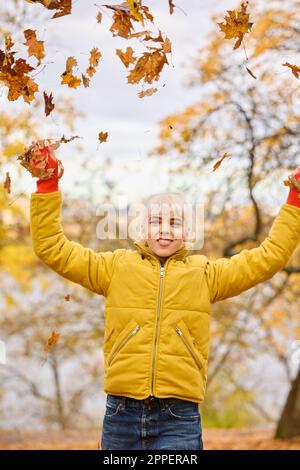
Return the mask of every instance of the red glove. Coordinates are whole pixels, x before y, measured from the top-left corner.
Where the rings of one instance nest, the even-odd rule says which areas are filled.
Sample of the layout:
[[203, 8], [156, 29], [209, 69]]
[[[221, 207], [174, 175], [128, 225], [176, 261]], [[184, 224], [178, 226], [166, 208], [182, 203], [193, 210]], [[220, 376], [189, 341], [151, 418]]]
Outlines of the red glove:
[[[290, 188], [289, 194], [286, 203], [289, 204], [290, 204], [300, 208], [300, 190]], [[300, 177], [300, 167], [297, 167], [295, 171], [292, 174], [292, 175], [297, 181]]]
[[59, 162], [58, 160], [53, 153], [49, 152], [50, 151], [46, 148], [42, 151], [48, 153], [48, 161], [45, 169], [53, 168], [55, 170], [54, 171], [49, 179], [44, 180], [38, 179], [37, 182], [37, 193], [46, 193], [58, 191], [59, 172], [58, 168]]

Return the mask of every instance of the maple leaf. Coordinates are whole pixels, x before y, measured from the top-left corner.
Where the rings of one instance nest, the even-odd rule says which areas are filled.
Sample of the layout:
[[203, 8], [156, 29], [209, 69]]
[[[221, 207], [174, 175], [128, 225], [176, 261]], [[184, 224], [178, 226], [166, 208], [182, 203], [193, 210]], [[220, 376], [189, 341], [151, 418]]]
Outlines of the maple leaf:
[[29, 3], [40, 4], [44, 6], [46, 8], [50, 10], [57, 10], [55, 14], [52, 17], [52, 19], [71, 14], [72, 6], [72, 0], [25, 0]]
[[300, 73], [300, 68], [296, 65], [291, 65], [291, 64], [287, 62], [281, 65], [289, 67], [292, 71], [293, 75], [298, 79], [299, 79]]
[[139, 93], [138, 94], [139, 97], [142, 98], [146, 96], [150, 96], [154, 93], [158, 91], [157, 88], [152, 88], [154, 87], [150, 88], [146, 90]]
[[151, 84], [154, 80], [158, 81], [159, 75], [165, 64], [169, 64], [165, 53], [157, 50], [151, 53], [145, 52], [137, 61], [134, 67], [131, 71], [127, 77], [129, 83], [133, 84], [138, 83], [143, 79], [147, 83]]
[[129, 0], [117, 5], [102, 5], [114, 11], [113, 19], [113, 23], [110, 29], [114, 36], [119, 36], [128, 39], [132, 33], [130, 32], [133, 28], [132, 21], [140, 22], [144, 27], [144, 21], [147, 20], [153, 22], [154, 19], [150, 12], [148, 6], [143, 6], [140, 0], [136, 1]]
[[54, 346], [55, 346], [58, 341], [60, 337], [60, 336], [54, 329], [49, 336], [45, 345], [44, 349], [47, 354]]
[[100, 12], [99, 11], [96, 17], [98, 23], [101, 23], [102, 19], [102, 13]]
[[11, 192], [11, 180], [9, 172], [6, 172], [6, 177], [4, 183], [4, 189], [6, 189], [8, 194], [12, 193]]
[[24, 31], [24, 34], [26, 41], [24, 44], [28, 47], [28, 57], [32, 56], [36, 57], [38, 61], [38, 65], [40, 64], [45, 55], [44, 48], [44, 41], [39, 41], [36, 36], [36, 32], [37, 31], [28, 29]]
[[129, 5], [132, 16], [138, 21], [140, 21], [144, 26], [144, 20], [143, 16], [139, 11], [139, 10], [141, 6], [141, 1], [139, 0], [126, 0], [126, 3]]
[[50, 95], [46, 95], [48, 94], [44, 91], [43, 93], [45, 106], [45, 113], [47, 117], [52, 111], [55, 107], [54, 103], [53, 102], [53, 98], [52, 93], [51, 91]]
[[106, 132], [101, 132], [103, 131], [99, 132], [98, 137], [98, 141], [99, 139], [100, 143], [105, 142], [107, 141], [108, 133]]
[[121, 5], [102, 5], [114, 11], [113, 18], [113, 22], [110, 28], [110, 30], [114, 36], [119, 36], [127, 39], [133, 29], [132, 20], [133, 19], [130, 13], [130, 7], [126, 2]]
[[119, 56], [126, 68], [131, 64], [135, 62], [137, 60], [133, 56], [134, 51], [133, 51], [132, 47], [127, 47], [127, 48], [124, 54], [120, 49], [116, 49], [116, 54]]
[[226, 157], [227, 158], [231, 156], [231, 154], [226, 152], [225, 152], [221, 159], [220, 159], [215, 163], [213, 168], [213, 172], [218, 169]]
[[242, 2], [240, 10], [227, 10], [228, 15], [225, 18], [225, 22], [221, 23], [217, 23], [219, 26], [221, 31], [225, 33], [225, 39], [238, 38], [233, 48], [235, 49], [239, 48], [243, 40], [245, 34], [250, 32], [254, 23], [249, 22], [249, 13], [247, 12], [248, 2], [247, 0], [246, 2]]
[[72, 56], [67, 58], [66, 66], [66, 70], [60, 75], [62, 79], [60, 84], [66, 84], [70, 88], [77, 88], [81, 83], [81, 79], [73, 75], [73, 68], [77, 66], [77, 60]]
[[11, 51], [13, 44], [11, 38], [8, 34], [5, 38], [5, 53], [0, 48], [0, 80], [4, 85], [8, 87], [8, 101], [16, 101], [21, 95], [26, 103], [30, 103], [35, 98], [34, 94], [38, 91], [38, 86], [30, 76], [27, 74], [35, 69], [27, 63], [24, 59], [20, 58], [15, 60], [14, 56], [17, 52]]
[[86, 73], [90, 76], [88, 77], [92, 77], [96, 71], [96, 67], [98, 66], [99, 62], [100, 59], [102, 55], [101, 52], [96, 48], [94, 48], [90, 51], [89, 66], [86, 70]]

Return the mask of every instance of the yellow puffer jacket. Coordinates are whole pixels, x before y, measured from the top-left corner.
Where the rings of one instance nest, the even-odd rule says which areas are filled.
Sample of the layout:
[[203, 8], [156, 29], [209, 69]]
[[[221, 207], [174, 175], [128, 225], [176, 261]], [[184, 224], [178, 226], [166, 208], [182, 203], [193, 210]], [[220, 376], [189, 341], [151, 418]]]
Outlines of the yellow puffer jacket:
[[136, 250], [126, 249], [104, 252], [96, 252], [66, 238], [61, 225], [61, 210], [62, 200], [61, 191], [45, 194], [32, 193], [31, 198], [31, 231], [34, 251], [43, 262], [63, 277], [75, 282], [96, 293], [106, 297], [105, 318], [104, 353], [105, 362], [104, 389], [106, 393], [143, 399], [152, 394], [158, 397], [174, 397], [201, 403], [204, 398], [207, 375], [207, 365], [210, 336], [211, 303], [235, 296], [257, 284], [270, 278], [287, 264], [300, 239], [300, 209], [286, 203], [282, 205], [267, 238], [256, 248], [245, 250], [230, 258], [221, 258], [212, 261], [203, 255], [188, 255], [188, 250], [184, 247], [168, 258], [163, 268], [158, 259], [150, 253], [147, 244], [135, 242]]

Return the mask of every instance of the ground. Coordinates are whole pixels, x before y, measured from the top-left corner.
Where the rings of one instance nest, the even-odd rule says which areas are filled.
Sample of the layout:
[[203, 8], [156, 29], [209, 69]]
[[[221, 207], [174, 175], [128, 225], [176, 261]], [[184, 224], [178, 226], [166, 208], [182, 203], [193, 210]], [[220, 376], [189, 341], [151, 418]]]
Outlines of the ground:
[[[71, 430], [55, 432], [28, 431], [0, 430], [0, 450], [8, 449], [19, 450], [23, 449], [28, 450], [32, 449], [36, 450], [45, 449], [56, 450], [60, 449], [65, 450], [69, 449], [74, 450], [97, 450], [99, 432], [96, 430]], [[300, 437], [285, 441], [279, 440], [274, 440], [272, 437], [273, 431], [269, 429], [248, 429], [242, 430], [206, 429], [203, 435], [204, 446], [206, 450], [242, 450], [240, 449], [261, 450], [275, 449], [284, 450], [291, 449], [296, 450], [300, 450]]]

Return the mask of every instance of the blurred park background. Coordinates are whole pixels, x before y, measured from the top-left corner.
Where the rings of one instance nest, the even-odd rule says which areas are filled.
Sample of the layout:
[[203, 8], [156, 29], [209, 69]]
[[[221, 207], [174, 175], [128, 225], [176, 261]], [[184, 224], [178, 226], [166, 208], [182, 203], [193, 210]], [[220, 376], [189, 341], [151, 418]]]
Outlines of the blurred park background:
[[[53, 13], [38, 3], [21, 0], [9, 0], [0, 4], [1, 50], [4, 46], [4, 36], [9, 33], [20, 51], [24, 48], [24, 29], [32, 28], [44, 42], [47, 52], [45, 64], [38, 70], [39, 92], [36, 100], [28, 105], [22, 100], [8, 101], [6, 86], [0, 85], [0, 339], [6, 346], [6, 363], [0, 364], [0, 448], [28, 448], [41, 436], [40, 448], [74, 448], [86, 441], [86, 448], [96, 447], [104, 411], [102, 339], [104, 332], [103, 299], [59, 277], [43, 265], [32, 252], [29, 228], [29, 199], [36, 183], [15, 159], [32, 140], [77, 135], [81, 137], [61, 147], [56, 153], [66, 168], [59, 185], [63, 193], [63, 227], [68, 237], [98, 251], [132, 246], [130, 241], [98, 240], [96, 236], [96, 208], [99, 203], [127, 204], [142, 201], [153, 192], [179, 191], [192, 198], [201, 196], [205, 209], [205, 240], [202, 252], [209, 257], [231, 256], [242, 249], [256, 247], [267, 235], [273, 219], [288, 196], [283, 181], [299, 163], [300, 101], [300, 81], [284, 63], [300, 64], [300, 4], [299, 0], [267, 1], [259, 0], [248, 2], [253, 28], [240, 49], [233, 50], [234, 41], [225, 40], [217, 24], [223, 21], [227, 10], [239, 8], [240, 2], [228, 0], [176, 0], [172, 16], [167, 0], [144, 1], [155, 17], [156, 31], [160, 30], [171, 40], [172, 52], [155, 85], [157, 93], [140, 99], [141, 85], [127, 83], [126, 70], [114, 51], [128, 47], [126, 39], [113, 36], [110, 30], [111, 12], [96, 1], [74, 0], [72, 14], [52, 19]], [[209, 448], [261, 447], [300, 448], [300, 265], [299, 246], [287, 267], [268, 281], [235, 298], [215, 304], [206, 401], [200, 408]], [[71, 89], [60, 84], [60, 75], [64, 70], [67, 57], [75, 55], [81, 68], [87, 65], [89, 50], [97, 46], [102, 54], [101, 63], [88, 88]], [[60, 339], [45, 362], [44, 346], [52, 330], [59, 332]], [[42, 90], [54, 95], [55, 109], [46, 119], [43, 107]], [[214, 173], [213, 166], [226, 151], [231, 154]], [[108, 142], [99, 143], [99, 131], [108, 131]], [[3, 185], [8, 171], [11, 178], [11, 192]], [[96, 22], [98, 11], [104, 12], [101, 24]]]

